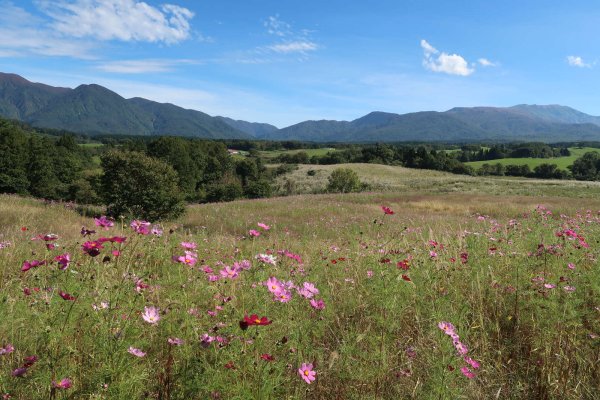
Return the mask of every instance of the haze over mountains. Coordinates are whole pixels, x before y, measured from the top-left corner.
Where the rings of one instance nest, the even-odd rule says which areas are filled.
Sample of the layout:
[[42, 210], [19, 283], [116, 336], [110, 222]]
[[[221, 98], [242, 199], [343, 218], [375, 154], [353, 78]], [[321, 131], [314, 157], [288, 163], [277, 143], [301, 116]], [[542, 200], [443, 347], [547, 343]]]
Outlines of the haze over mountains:
[[404, 114], [373, 112], [352, 121], [306, 121], [281, 129], [265, 123], [254, 123], [223, 117], [214, 117], [200, 111], [185, 109], [172, 104], [160, 103], [141, 98], [126, 99], [104, 87], [95, 84], [81, 85], [74, 89], [55, 87], [29, 81], [17, 75], [0, 73], [0, 116], [20, 120], [37, 127], [59, 129], [88, 134], [173, 135], [214, 139], [253, 139], [314, 141], [319, 142], [372, 142], [427, 141], [463, 142], [476, 141], [541, 141], [548, 142], [571, 141], [600, 141], [600, 117], [589, 115], [566, 106], [554, 105], [519, 105], [507, 108], [489, 107], [456, 108], [443, 112], [428, 111]]

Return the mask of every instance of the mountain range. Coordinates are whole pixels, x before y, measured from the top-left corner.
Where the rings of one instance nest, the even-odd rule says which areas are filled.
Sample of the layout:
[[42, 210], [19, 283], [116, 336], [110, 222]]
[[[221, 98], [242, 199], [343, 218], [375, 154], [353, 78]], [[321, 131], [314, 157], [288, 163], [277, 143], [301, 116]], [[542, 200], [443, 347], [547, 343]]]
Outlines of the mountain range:
[[35, 127], [59, 129], [86, 134], [173, 135], [214, 139], [244, 139], [289, 140], [324, 142], [386, 142], [419, 141], [468, 142], [479, 141], [539, 141], [548, 142], [571, 141], [600, 141], [600, 117], [588, 115], [569, 107], [558, 105], [518, 105], [511, 107], [459, 107], [443, 112], [427, 111], [402, 114], [373, 112], [352, 121], [306, 121], [280, 129], [270, 124], [249, 122], [218, 116], [214, 117], [202, 112], [136, 97], [128, 100], [108, 89], [95, 84], [81, 85], [74, 89], [57, 87], [31, 82], [18, 75], [0, 73], [0, 116], [23, 121]]

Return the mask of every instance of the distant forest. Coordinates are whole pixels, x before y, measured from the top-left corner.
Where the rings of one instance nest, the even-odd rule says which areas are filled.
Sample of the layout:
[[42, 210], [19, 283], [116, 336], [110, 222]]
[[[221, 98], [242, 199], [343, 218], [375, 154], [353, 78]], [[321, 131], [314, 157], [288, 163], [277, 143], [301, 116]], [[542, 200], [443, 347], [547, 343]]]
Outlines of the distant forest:
[[[600, 156], [595, 152], [587, 153], [575, 161], [569, 170], [564, 170], [551, 163], [544, 163], [532, 169], [527, 165], [503, 165], [492, 161], [507, 158], [550, 158], [570, 155], [569, 146], [600, 147], [600, 143], [567, 143], [553, 144], [535, 143], [450, 145], [409, 143], [385, 144], [326, 144], [335, 148], [323, 155], [310, 156], [301, 149], [323, 148], [324, 144], [288, 141], [218, 140], [191, 139], [178, 137], [100, 136], [91, 138], [62, 131], [35, 129], [21, 123], [0, 118], [0, 193], [13, 193], [53, 200], [73, 201], [84, 204], [108, 204], [115, 201], [115, 190], [127, 190], [125, 186], [119, 187], [114, 183], [121, 176], [135, 175], [135, 167], [147, 173], [141, 179], [152, 181], [150, 163], [159, 175], [168, 176], [172, 170], [175, 190], [182, 201], [193, 202], [231, 201], [235, 199], [269, 197], [272, 193], [274, 176], [290, 171], [284, 165], [301, 164], [374, 163], [473, 175], [500, 175], [558, 179], [600, 180]], [[279, 155], [269, 162], [283, 164], [278, 168], [267, 168], [260, 152], [272, 150], [297, 150]], [[464, 163], [469, 161], [491, 161], [477, 170]], [[244, 150], [245, 156], [232, 156], [227, 149]], [[135, 159], [128, 170], [118, 171], [120, 165]], [[112, 171], [110, 176], [103, 171], [109, 164]], [[167, 187], [173, 182], [164, 182], [162, 186]], [[141, 154], [144, 158], [137, 157], [132, 154]]]

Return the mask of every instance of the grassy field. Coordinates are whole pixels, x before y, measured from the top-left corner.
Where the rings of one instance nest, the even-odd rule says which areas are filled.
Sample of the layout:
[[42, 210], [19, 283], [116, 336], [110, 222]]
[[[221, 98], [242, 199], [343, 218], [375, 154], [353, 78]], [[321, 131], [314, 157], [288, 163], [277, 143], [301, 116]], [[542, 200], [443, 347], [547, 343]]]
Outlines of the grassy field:
[[309, 157], [316, 156], [321, 156], [325, 155], [330, 152], [336, 151], [336, 148], [321, 148], [317, 149], [298, 149], [294, 150], [260, 151], [259, 154], [260, 157], [266, 160], [270, 160], [283, 154], [291, 154], [289, 155], [300, 153], [298, 152], [303, 152], [307, 153]]
[[[589, 183], [475, 178], [377, 165], [349, 165], [387, 191], [342, 195], [320, 194], [191, 206], [181, 219], [156, 225], [163, 233], [135, 232], [124, 219], [105, 229], [63, 205], [0, 195], [0, 381], [0, 394], [21, 399], [597, 399], [600, 388], [600, 272], [598, 263], [600, 234], [598, 185]], [[329, 167], [320, 166], [314, 179], [323, 184]], [[82, 237], [82, 226], [97, 232]], [[294, 173], [299, 178], [308, 175], [302, 168]]]
[[535, 196], [554, 196], [582, 198], [586, 197], [591, 198], [600, 196], [600, 182], [549, 180], [505, 177], [474, 177], [429, 170], [421, 170], [375, 164], [337, 164], [335, 165], [299, 165], [297, 170], [285, 175], [280, 176], [277, 181], [278, 192], [282, 194], [289, 192], [294, 194], [323, 193], [326, 189], [328, 178], [332, 171], [337, 168], [349, 168], [356, 171], [362, 181], [370, 184], [373, 191], [386, 191], [428, 194], [445, 194], [460, 193], [495, 195]]
[[537, 166], [544, 163], [555, 164], [561, 169], [566, 170], [568, 166], [572, 165], [575, 160], [587, 152], [600, 152], [600, 149], [587, 147], [579, 148], [569, 148], [571, 155], [564, 157], [542, 158], [508, 158], [495, 160], [483, 161], [467, 162], [466, 164], [471, 166], [476, 169], [480, 167], [484, 164], [494, 164], [499, 163], [503, 165], [529, 165], [532, 170]]

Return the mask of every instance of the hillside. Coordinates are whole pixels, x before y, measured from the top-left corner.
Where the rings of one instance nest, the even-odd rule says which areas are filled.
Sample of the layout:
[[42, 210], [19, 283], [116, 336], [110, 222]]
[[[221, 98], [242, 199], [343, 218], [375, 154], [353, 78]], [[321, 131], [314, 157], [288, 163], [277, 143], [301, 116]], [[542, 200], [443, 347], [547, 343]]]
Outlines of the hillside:
[[537, 141], [550, 142], [579, 141], [600, 141], [600, 117], [592, 116], [566, 106], [554, 105], [519, 105], [511, 107], [461, 107], [442, 112], [426, 111], [403, 114], [373, 112], [352, 121], [338, 121], [332, 120], [306, 121], [280, 129], [270, 124], [249, 122], [221, 116], [214, 117], [200, 111], [185, 109], [173, 104], [160, 103], [138, 97], [127, 99], [99, 85], [82, 85], [74, 89], [59, 88], [29, 81], [17, 75], [0, 73], [0, 116], [21, 120], [38, 127], [60, 129], [89, 134], [173, 135], [217, 139], [245, 139], [288, 140], [318, 142], [399, 142], [415, 141], [426, 142], [483, 142]]

